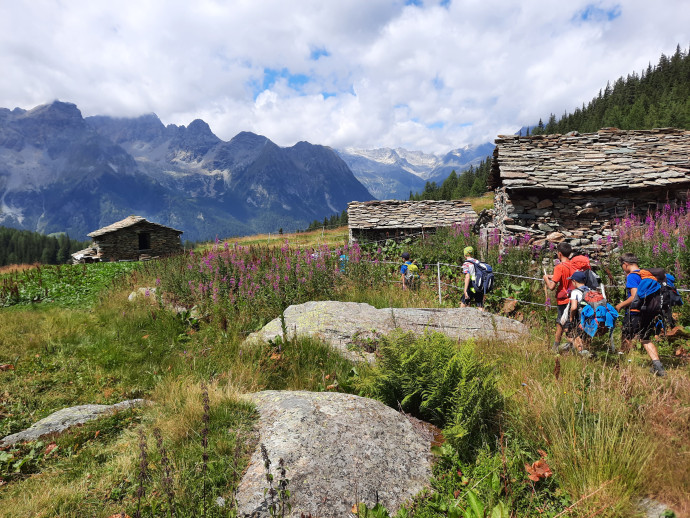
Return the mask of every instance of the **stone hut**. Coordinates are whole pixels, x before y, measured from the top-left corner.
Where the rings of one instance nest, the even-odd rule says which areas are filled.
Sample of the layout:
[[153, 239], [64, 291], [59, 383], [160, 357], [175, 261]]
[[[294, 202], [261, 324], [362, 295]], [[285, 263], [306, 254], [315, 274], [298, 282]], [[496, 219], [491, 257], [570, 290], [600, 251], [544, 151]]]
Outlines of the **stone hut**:
[[595, 133], [535, 136], [498, 136], [488, 186], [495, 191], [494, 225], [505, 235], [520, 235], [528, 232], [539, 245], [546, 240], [554, 242], [566, 240], [580, 249], [594, 251], [600, 239], [611, 234], [613, 219], [632, 213], [643, 215], [668, 203], [672, 205], [686, 201], [690, 187], [690, 131], [667, 128], [663, 129], [624, 131], [613, 128], [605, 128]]
[[407, 235], [428, 232], [433, 232], [440, 227], [449, 227], [457, 223], [469, 222], [474, 223], [478, 216], [469, 203], [460, 200], [440, 201], [427, 200], [423, 201], [409, 201], [385, 200], [383, 201], [353, 202], [348, 203], [348, 218], [350, 242], [369, 242], [393, 238], [399, 238]]
[[156, 223], [150, 222], [142, 217], [133, 215], [88, 234], [93, 240], [91, 247], [72, 254], [73, 262], [77, 263], [107, 261], [142, 260], [179, 253], [183, 250], [180, 238], [182, 231]]

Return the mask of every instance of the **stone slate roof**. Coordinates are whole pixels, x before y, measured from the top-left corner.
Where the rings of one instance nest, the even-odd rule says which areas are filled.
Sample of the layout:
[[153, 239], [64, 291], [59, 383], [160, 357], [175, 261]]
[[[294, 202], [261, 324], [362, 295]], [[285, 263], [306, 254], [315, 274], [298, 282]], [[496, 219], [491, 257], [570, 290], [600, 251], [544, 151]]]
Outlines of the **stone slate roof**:
[[90, 237], [94, 238], [138, 224], [142, 222], [165, 229], [171, 230], [180, 234], [184, 232], [179, 230], [156, 223], [147, 221], [145, 218], [135, 215], [131, 215], [124, 219], [87, 234]]
[[529, 137], [509, 136], [499, 136], [495, 141], [496, 145], [489, 182], [491, 188], [505, 186], [508, 191], [550, 189], [574, 192], [621, 191], [636, 189], [679, 187], [687, 188], [690, 184], [690, 131], [671, 128], [625, 131], [614, 128], [604, 128], [595, 133], [580, 134], [576, 132], [563, 135], [546, 135]]
[[350, 229], [386, 229], [409, 228], [432, 228], [448, 226], [467, 220], [476, 221], [477, 215], [469, 203], [460, 200], [442, 201], [408, 201], [387, 200], [383, 201], [353, 202], [348, 204], [348, 223]]

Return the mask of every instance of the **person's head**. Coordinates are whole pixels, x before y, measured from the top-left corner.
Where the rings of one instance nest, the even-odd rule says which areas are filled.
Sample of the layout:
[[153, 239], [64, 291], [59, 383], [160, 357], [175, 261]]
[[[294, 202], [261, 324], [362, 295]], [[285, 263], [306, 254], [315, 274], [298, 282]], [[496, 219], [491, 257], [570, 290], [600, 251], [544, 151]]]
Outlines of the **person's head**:
[[472, 246], [468, 246], [464, 248], [463, 253], [464, 257], [466, 257], [467, 258], [472, 256], [474, 252], [474, 250]]
[[560, 260], [568, 259], [572, 253], [572, 248], [570, 244], [564, 241], [559, 243], [558, 244], [556, 250]]
[[406, 261], [410, 259], [410, 255], [409, 252], [403, 252], [401, 258]]
[[623, 270], [627, 273], [634, 270], [638, 269], [639, 259], [634, 254], [630, 253], [623, 253], [619, 258], [620, 263]]
[[584, 272], [580, 271], [577, 271], [572, 274], [570, 278], [573, 282], [573, 283], [577, 288], [582, 287], [585, 283], [586, 277]]

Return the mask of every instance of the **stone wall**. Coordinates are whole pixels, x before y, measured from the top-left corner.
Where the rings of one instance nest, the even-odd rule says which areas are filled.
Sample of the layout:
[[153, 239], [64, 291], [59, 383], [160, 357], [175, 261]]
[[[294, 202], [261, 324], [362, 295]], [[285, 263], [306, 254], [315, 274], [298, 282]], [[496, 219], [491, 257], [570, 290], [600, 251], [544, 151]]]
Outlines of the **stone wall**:
[[459, 200], [434, 200], [412, 201], [384, 200], [386, 201], [352, 202], [348, 204], [348, 221], [350, 233], [350, 241], [356, 241], [365, 242], [399, 238], [411, 234], [434, 232], [436, 228], [449, 227], [454, 224], [466, 222], [474, 223], [478, 216], [469, 203]]
[[504, 187], [495, 190], [494, 224], [501, 230], [503, 235], [523, 235], [528, 232], [533, 238], [534, 244], [543, 244], [544, 240], [554, 242], [566, 240], [572, 245], [584, 251], [596, 251], [598, 247], [608, 236], [613, 234], [613, 223], [615, 218], [633, 214], [644, 216], [649, 212], [660, 210], [667, 203], [673, 206], [678, 203], [685, 203], [688, 197], [688, 190], [650, 188], [624, 192], [626, 196], [618, 196], [615, 191], [596, 193], [577, 193], [558, 191], [524, 191], [510, 192]]
[[[137, 260], [143, 258], [165, 256], [180, 253], [182, 249], [179, 232], [165, 227], [147, 222], [142, 222], [134, 225], [99, 236], [94, 238], [94, 245], [97, 249], [97, 257], [104, 261]], [[150, 248], [140, 250], [139, 245], [139, 233], [150, 233]]]

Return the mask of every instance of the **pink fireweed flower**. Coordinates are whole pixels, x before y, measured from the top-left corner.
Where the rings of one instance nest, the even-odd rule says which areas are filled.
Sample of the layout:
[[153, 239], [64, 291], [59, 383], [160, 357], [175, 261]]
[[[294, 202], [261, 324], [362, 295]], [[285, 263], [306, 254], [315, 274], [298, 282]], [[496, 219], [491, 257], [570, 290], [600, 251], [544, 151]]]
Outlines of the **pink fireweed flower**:
[[659, 254], [659, 245], [657, 244], [656, 243], [653, 247], [653, 254], [654, 256], [658, 256]]

